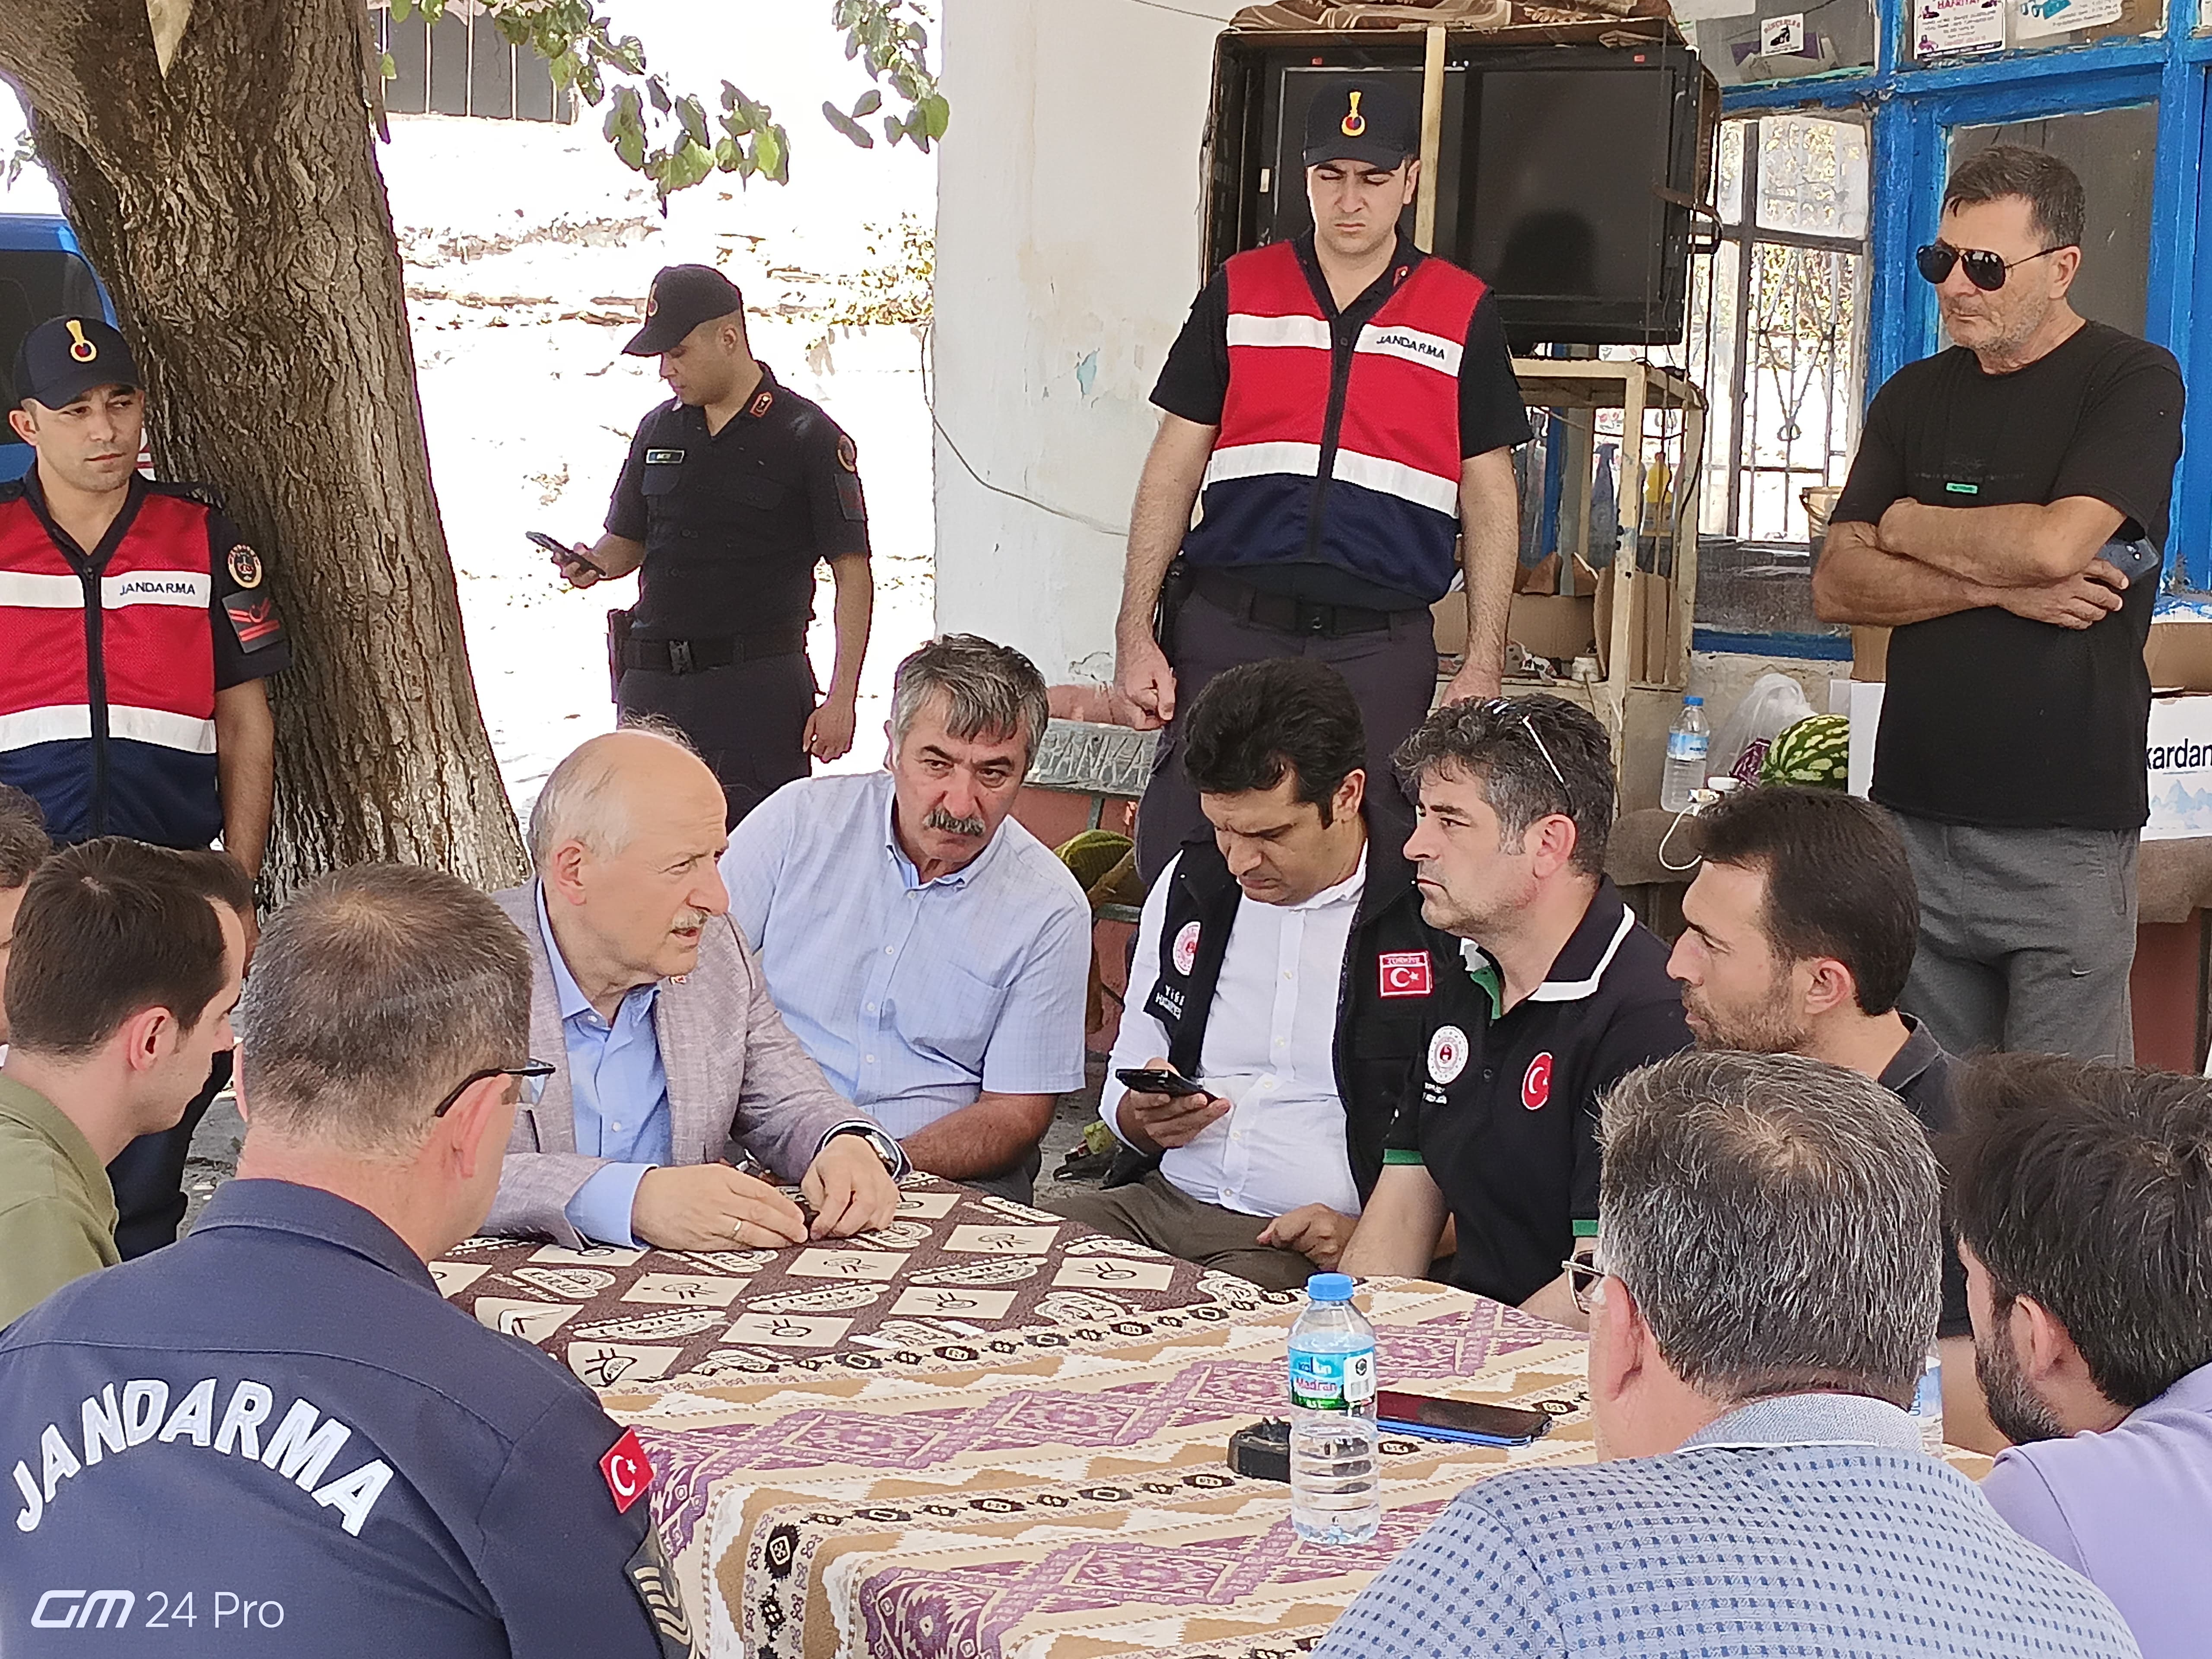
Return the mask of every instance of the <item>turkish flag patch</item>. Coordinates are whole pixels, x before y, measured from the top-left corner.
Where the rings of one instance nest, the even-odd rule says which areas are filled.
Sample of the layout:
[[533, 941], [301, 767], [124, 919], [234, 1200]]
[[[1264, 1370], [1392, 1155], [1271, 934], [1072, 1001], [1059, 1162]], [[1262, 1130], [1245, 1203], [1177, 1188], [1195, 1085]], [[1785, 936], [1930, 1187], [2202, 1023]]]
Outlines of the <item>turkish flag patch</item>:
[[1382, 998], [1426, 997], [1432, 993], [1431, 959], [1427, 950], [1384, 952], [1378, 955], [1379, 994]]
[[1543, 1052], [1532, 1060], [1524, 1077], [1521, 1091], [1522, 1103], [1530, 1111], [1539, 1110], [1547, 1103], [1551, 1095], [1554, 1057], [1548, 1052]]
[[649, 1492], [655, 1474], [634, 1427], [627, 1431], [599, 1461], [599, 1467], [611, 1492], [618, 1513], [624, 1513]]

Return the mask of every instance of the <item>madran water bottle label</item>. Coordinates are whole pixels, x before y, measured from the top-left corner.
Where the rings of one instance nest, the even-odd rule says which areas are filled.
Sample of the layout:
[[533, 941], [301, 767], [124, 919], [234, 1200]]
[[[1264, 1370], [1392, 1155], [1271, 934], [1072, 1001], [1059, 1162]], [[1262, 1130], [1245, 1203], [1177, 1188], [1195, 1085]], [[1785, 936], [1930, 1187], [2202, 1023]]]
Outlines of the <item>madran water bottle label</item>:
[[1700, 733], [1676, 732], [1668, 735], [1667, 754], [1669, 760], [1686, 761], [1705, 759], [1709, 752], [1710, 738]]
[[1304, 1409], [1345, 1410], [1372, 1401], [1376, 1391], [1374, 1350], [1367, 1349], [1348, 1352], [1292, 1351], [1289, 1357], [1292, 1405]]

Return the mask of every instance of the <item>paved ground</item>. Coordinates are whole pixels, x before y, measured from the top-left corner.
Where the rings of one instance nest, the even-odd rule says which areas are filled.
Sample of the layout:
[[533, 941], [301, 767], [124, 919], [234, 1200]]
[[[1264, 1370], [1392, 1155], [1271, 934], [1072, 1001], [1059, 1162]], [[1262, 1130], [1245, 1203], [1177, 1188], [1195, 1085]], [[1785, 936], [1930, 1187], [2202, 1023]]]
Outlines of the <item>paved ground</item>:
[[[188, 1206], [186, 1231], [218, 1185], [234, 1173], [244, 1127], [233, 1097], [227, 1093], [216, 1099], [197, 1132], [185, 1178]], [[1094, 1120], [1104, 1071], [1103, 1057], [1089, 1056], [1085, 1088], [1062, 1097], [1042, 1144], [1044, 1171], [1038, 1182], [1037, 1197], [1042, 1207], [1054, 1208], [1054, 1190], [1068, 1183], [1054, 1182], [1053, 1176], [1067, 1151], [1081, 1140], [1085, 1126]]]

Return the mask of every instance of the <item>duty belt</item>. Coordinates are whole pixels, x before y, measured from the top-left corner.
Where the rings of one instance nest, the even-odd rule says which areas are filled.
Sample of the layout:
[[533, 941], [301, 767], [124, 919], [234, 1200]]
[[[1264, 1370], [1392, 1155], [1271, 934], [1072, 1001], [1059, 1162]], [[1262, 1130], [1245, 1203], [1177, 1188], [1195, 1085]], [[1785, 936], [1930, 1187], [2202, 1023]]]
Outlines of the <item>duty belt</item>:
[[749, 661], [799, 653], [805, 649], [805, 625], [796, 626], [767, 634], [704, 639], [658, 641], [624, 637], [616, 647], [621, 667], [685, 675]]
[[1240, 618], [1285, 633], [1328, 637], [1387, 630], [1398, 612], [1343, 605], [1327, 604], [1266, 592], [1223, 570], [1200, 568], [1194, 573], [1193, 587], [1212, 603]]

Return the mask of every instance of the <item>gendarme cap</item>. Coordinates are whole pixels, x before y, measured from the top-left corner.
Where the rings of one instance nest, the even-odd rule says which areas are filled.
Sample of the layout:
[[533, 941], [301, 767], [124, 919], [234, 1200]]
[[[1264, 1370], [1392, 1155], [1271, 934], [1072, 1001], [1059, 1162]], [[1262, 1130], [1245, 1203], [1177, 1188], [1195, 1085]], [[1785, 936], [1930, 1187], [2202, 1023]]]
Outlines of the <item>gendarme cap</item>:
[[644, 326], [622, 348], [627, 355], [650, 356], [670, 350], [701, 324], [743, 310], [741, 291], [718, 270], [704, 264], [680, 264], [664, 268], [656, 276], [647, 296]]
[[1389, 80], [1370, 76], [1326, 80], [1316, 89], [1308, 111], [1303, 165], [1310, 167], [1333, 161], [1355, 161], [1392, 170], [1419, 151], [1419, 111]]
[[30, 330], [21, 343], [13, 368], [13, 393], [18, 403], [31, 398], [50, 409], [61, 409], [99, 386], [118, 385], [140, 388], [144, 384], [127, 343], [118, 330], [101, 318], [70, 316], [50, 319]]

